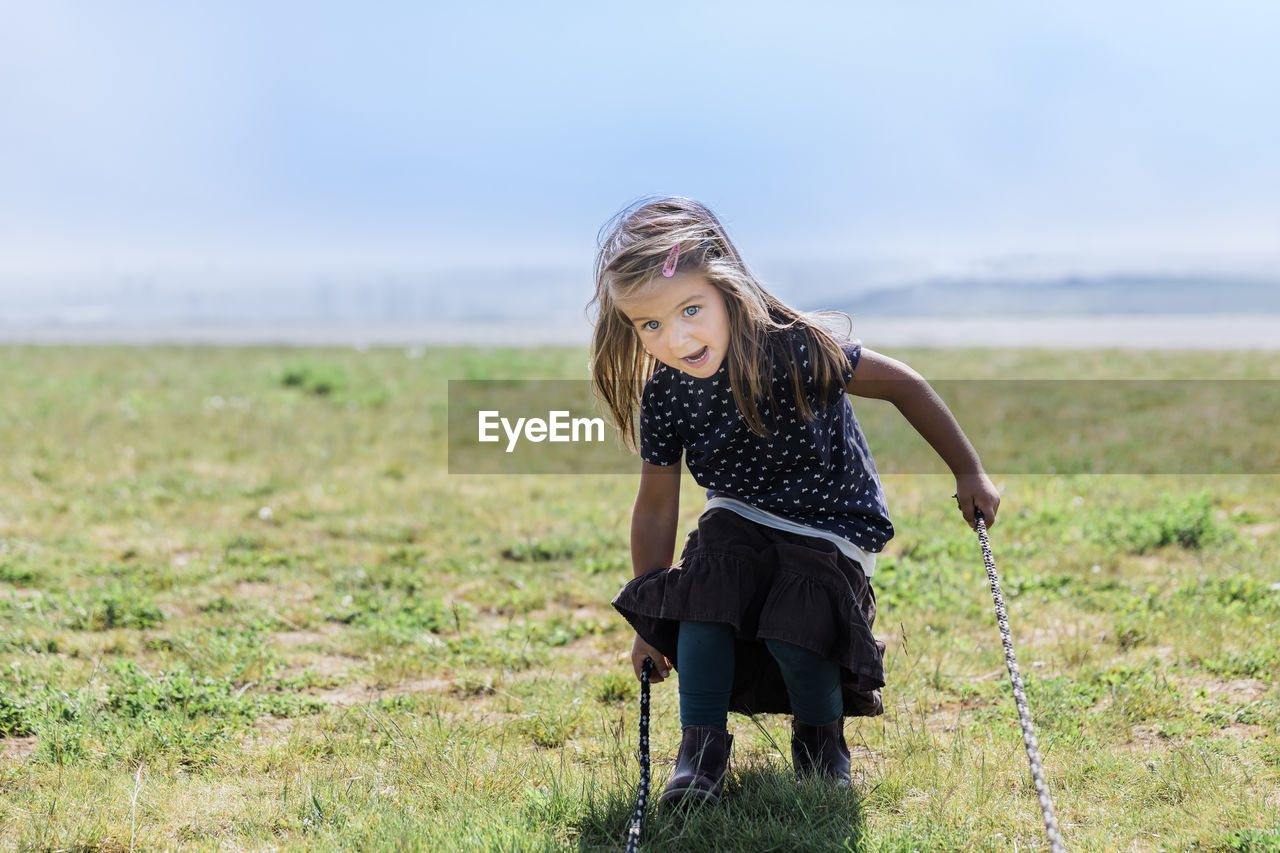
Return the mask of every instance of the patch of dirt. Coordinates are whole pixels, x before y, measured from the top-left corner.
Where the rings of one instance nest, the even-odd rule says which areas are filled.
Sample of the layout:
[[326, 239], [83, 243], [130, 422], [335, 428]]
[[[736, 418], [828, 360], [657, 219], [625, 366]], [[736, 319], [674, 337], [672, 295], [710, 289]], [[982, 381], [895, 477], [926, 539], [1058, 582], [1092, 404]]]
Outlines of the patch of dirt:
[[624, 641], [615, 636], [586, 634], [571, 641], [558, 649], [558, 656], [562, 658], [566, 657], [583, 661], [595, 660], [600, 654], [618, 650], [625, 645], [624, 654], [620, 660], [628, 661], [631, 642], [629, 638]]
[[363, 659], [344, 655], [320, 654], [309, 660], [303, 669], [314, 669], [320, 676], [334, 677], [346, 674], [350, 667], [360, 663]]
[[1073, 638], [1079, 636], [1081, 632], [1081, 625], [1058, 619], [1054, 619], [1050, 624], [1036, 624], [1026, 638], [1026, 644], [1031, 646], [1042, 645], [1048, 645], [1048, 641], [1064, 638]]
[[328, 690], [318, 691], [311, 694], [338, 707], [345, 708], [375, 700], [380, 695], [376, 689], [363, 686], [345, 686]]
[[289, 734], [299, 721], [291, 718], [268, 717], [257, 720], [252, 726], [252, 734], [245, 736], [242, 740], [242, 744], [245, 748], [277, 745], [286, 741]]
[[1254, 740], [1266, 737], [1269, 733], [1268, 729], [1262, 726], [1249, 724], [1233, 723], [1219, 730], [1223, 734], [1242, 740]]
[[1255, 539], [1261, 539], [1274, 533], [1280, 526], [1280, 524], [1274, 523], [1258, 523], [1260, 524], [1241, 525], [1238, 529], [1240, 532]]
[[[477, 610], [475, 614], [477, 626], [490, 631], [503, 629], [509, 624], [528, 624], [548, 621], [556, 616], [567, 616], [574, 621], [592, 620], [606, 623], [614, 619], [620, 619], [612, 608], [604, 604], [571, 608], [563, 603], [553, 602], [543, 607], [537, 608], [518, 614], [506, 614], [492, 610]], [[458, 591], [470, 587], [483, 587], [489, 581], [474, 581], [455, 588], [451, 596], [445, 599], [445, 605], [464, 600], [458, 595]]]
[[934, 732], [953, 733], [963, 728], [966, 719], [972, 711], [990, 705], [988, 701], [981, 699], [967, 699], [962, 701], [941, 703], [924, 716], [924, 724], [927, 729]]
[[451, 591], [442, 598], [442, 603], [446, 606], [451, 606], [456, 603], [467, 603], [466, 594], [474, 590], [483, 589], [491, 583], [487, 580], [478, 579], [465, 582], [453, 587]]
[[235, 595], [242, 597], [260, 599], [270, 599], [279, 593], [279, 588], [277, 584], [267, 582], [242, 580], [235, 583], [234, 590]]
[[415, 693], [443, 692], [453, 687], [453, 679], [437, 678], [431, 679], [420, 679], [407, 681], [379, 689], [380, 696], [394, 696]]
[[375, 701], [381, 698], [417, 693], [445, 692], [453, 686], [453, 680], [436, 678], [405, 681], [384, 687], [353, 685], [315, 692], [313, 695], [336, 706], [345, 708], [364, 703]]
[[363, 663], [363, 659], [339, 654], [303, 652], [290, 655], [289, 664], [283, 675], [298, 677], [311, 670], [318, 678], [309, 680], [311, 687], [302, 691], [312, 695], [325, 696], [319, 691], [328, 688], [335, 690], [340, 689], [335, 686], [346, 680], [353, 668]]
[[90, 527], [88, 532], [93, 543], [101, 552], [119, 555], [128, 550], [127, 539], [123, 538], [117, 525], [109, 524], [98, 524]]
[[1267, 684], [1257, 679], [1193, 679], [1189, 682], [1194, 689], [1204, 688], [1209, 697], [1220, 702], [1243, 704], [1260, 700], [1266, 695], [1269, 689]]
[[[1081, 614], [1069, 620], [1054, 619], [1046, 623], [1039, 621], [1028, 621], [1029, 633], [1024, 626], [1021, 637], [1015, 627], [1014, 640], [1017, 648], [1038, 649], [1042, 655], [1053, 653], [1070, 657], [1080, 654], [1080, 649], [1091, 650], [1106, 641], [1106, 632], [1098, 618]], [[1027, 667], [1036, 665], [1028, 653]]]
[[1139, 725], [1130, 728], [1130, 741], [1121, 747], [1134, 751], [1151, 751], [1158, 747], [1162, 752], [1166, 747], [1169, 741], [1155, 726]]
[[0, 759], [20, 762], [24, 762], [36, 751], [39, 739], [35, 736], [23, 736], [0, 739]]
[[1145, 569], [1148, 575], [1162, 575], [1167, 564], [1167, 556], [1148, 553], [1140, 555], [1129, 555], [1128, 562], [1135, 563]]
[[334, 632], [299, 630], [273, 632], [271, 636], [276, 643], [284, 646], [291, 647], [314, 643], [327, 643], [332, 639]]
[[[1131, 751], [1162, 751], [1172, 748], [1173, 741], [1184, 741], [1182, 737], [1171, 738], [1160, 733], [1157, 726], [1149, 725], [1139, 725], [1131, 728], [1129, 742], [1119, 747]], [[1249, 724], [1233, 723], [1218, 729], [1215, 734], [1240, 740], [1254, 740], [1267, 736], [1268, 730], [1262, 726]]]

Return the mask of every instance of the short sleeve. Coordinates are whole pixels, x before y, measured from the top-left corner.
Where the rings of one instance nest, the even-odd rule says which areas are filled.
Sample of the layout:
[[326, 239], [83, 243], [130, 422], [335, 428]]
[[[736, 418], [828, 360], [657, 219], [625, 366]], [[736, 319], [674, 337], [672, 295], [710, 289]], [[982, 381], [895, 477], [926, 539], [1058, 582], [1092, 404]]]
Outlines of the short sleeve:
[[856, 341], [840, 341], [840, 347], [846, 357], [847, 365], [842, 371], [843, 384], [846, 386], [852, 381], [853, 373], [857, 366], [860, 359], [862, 346], [860, 342]]
[[642, 396], [640, 410], [640, 456], [644, 461], [654, 465], [667, 466], [680, 462], [683, 446], [671, 420], [670, 387], [655, 374], [646, 384]]

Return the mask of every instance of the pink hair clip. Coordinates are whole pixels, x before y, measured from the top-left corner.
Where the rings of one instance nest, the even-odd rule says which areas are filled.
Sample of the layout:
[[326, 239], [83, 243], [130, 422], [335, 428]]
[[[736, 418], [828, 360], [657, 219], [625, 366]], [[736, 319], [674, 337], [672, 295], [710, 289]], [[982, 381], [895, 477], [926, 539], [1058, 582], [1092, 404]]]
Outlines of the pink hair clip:
[[669, 278], [674, 276], [679, 261], [680, 247], [678, 242], [670, 251], [667, 257], [661, 272], [664, 277]]

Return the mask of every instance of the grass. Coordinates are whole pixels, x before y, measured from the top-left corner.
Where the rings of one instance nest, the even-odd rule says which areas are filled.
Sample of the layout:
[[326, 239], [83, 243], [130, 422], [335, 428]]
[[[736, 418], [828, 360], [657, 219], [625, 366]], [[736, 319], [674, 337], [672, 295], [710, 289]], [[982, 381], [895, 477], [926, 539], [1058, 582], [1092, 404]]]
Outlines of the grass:
[[[171, 848], [619, 850], [635, 796], [636, 686], [624, 661], [631, 637], [607, 603], [625, 577], [633, 476], [446, 475], [447, 379], [583, 378], [582, 351], [481, 349], [369, 350], [6, 347], [0, 355], [0, 777], [0, 849], [115, 851]], [[1280, 479], [1274, 476], [1066, 475], [999, 476], [1005, 502], [992, 538], [1049, 781], [1071, 849], [1264, 851], [1280, 849]], [[878, 635], [888, 642], [885, 716], [848, 723], [857, 781], [849, 792], [791, 782], [783, 717], [732, 718], [736, 744], [726, 803], [686, 819], [651, 812], [644, 841], [647, 850], [1039, 850], [1044, 842], [976, 540], [956, 516], [947, 477], [921, 474], [884, 477], [898, 532], [877, 569]], [[892, 352], [932, 378], [1059, 378], [1144, 378], [1277, 378], [1280, 354], [1224, 353], [1212, 365], [1152, 352], [919, 351]], [[655, 787], [665, 781], [679, 737], [672, 684], [654, 688]], [[859, 415], [882, 464], [893, 456], [897, 414], [860, 401]], [[686, 481], [681, 528], [694, 524], [701, 492]], [[1005, 425], [1035, 439], [1037, 422], [1011, 417]]]

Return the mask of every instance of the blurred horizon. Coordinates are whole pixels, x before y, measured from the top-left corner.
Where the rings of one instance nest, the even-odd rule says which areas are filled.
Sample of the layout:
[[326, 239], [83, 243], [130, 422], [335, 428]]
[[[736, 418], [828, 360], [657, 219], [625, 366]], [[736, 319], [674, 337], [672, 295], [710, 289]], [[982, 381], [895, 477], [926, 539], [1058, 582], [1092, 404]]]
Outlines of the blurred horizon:
[[312, 307], [374, 293], [389, 313], [435, 298], [445, 319], [531, 303], [552, 317], [578, 313], [588, 297], [597, 230], [621, 206], [641, 196], [669, 193], [698, 197], [718, 212], [749, 263], [781, 296], [818, 308], [824, 302], [953, 282], [1026, 286], [1063, 281], [1252, 282], [1266, 304], [1280, 277], [1280, 112], [1270, 108], [1280, 65], [1280, 5], [1232, 0], [1216, 5], [1078, 2], [1026, 7], [1010, 2], [889, 7], [810, 2], [786, 9], [763, 3], [629, 6], [387, 3], [371, 11], [331, 2], [165, 6], [133, 0], [93, 7], [57, 1], [6, 5], [0, 45], [0, 324], [63, 312], [82, 320], [128, 309], [218, 302], [220, 292], [260, 292], [263, 308], [289, 298]]

